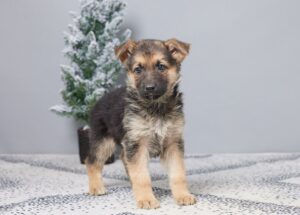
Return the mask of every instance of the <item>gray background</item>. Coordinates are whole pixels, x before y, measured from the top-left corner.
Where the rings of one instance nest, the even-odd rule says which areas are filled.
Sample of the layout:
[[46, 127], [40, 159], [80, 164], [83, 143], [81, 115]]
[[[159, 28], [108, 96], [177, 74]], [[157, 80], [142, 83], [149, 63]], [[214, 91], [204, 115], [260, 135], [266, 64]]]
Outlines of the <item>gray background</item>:
[[[146, 1], [128, 0], [126, 20], [124, 26], [129, 27], [134, 31], [134, 39], [153, 38], [165, 39], [175, 37], [192, 44], [191, 54], [184, 63], [182, 69], [183, 80], [181, 88], [185, 95], [186, 130], [185, 128], [186, 151], [191, 153], [210, 152], [271, 152], [300, 151], [300, 61], [300, 0], [257, 0], [205, 1], [195, 0], [191, 1], [157, 0]], [[24, 1], [0, 0], [0, 96], [1, 100], [0, 111], [0, 153], [77, 153], [76, 123], [71, 119], [59, 117], [48, 111], [49, 107], [61, 101], [59, 91], [62, 87], [59, 65], [65, 62], [61, 52], [63, 48], [63, 32], [71, 21], [67, 11], [78, 10], [78, 1], [70, 0], [30, 0]]]

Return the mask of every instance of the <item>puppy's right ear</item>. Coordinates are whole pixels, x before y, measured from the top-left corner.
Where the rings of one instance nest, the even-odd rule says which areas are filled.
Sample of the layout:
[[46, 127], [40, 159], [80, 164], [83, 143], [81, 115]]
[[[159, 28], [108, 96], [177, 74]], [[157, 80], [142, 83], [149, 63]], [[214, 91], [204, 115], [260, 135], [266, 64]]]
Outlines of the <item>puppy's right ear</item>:
[[119, 46], [115, 47], [115, 53], [119, 60], [123, 63], [127, 60], [130, 55], [132, 55], [134, 48], [135, 50], [136, 45], [135, 41], [134, 41], [130, 39], [129, 40]]

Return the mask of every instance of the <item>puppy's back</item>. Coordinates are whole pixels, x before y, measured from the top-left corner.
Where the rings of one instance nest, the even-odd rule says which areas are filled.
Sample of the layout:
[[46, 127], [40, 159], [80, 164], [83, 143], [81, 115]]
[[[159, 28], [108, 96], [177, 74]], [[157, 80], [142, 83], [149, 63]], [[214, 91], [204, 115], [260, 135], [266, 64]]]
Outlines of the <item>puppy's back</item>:
[[89, 123], [91, 131], [91, 142], [96, 141], [105, 137], [111, 137], [119, 144], [121, 141], [124, 134], [122, 122], [124, 115], [125, 102], [126, 88], [122, 87], [111, 91], [106, 94], [101, 98], [98, 101], [92, 109], [90, 115], [90, 119]]

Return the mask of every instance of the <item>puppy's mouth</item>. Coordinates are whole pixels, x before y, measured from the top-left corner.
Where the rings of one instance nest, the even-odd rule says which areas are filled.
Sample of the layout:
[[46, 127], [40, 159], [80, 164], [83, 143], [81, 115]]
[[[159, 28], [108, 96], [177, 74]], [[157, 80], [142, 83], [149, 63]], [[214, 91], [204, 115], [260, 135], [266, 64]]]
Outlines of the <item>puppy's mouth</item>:
[[145, 94], [144, 97], [145, 99], [150, 100], [155, 100], [161, 97], [162, 95], [155, 94], [149, 93], [147, 94]]

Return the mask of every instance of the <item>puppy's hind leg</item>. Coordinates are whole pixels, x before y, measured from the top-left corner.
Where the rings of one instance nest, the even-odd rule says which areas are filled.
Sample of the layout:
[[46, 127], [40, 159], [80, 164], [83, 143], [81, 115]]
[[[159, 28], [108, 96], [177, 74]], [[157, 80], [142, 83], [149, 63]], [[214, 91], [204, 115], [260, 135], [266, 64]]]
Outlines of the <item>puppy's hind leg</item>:
[[92, 195], [101, 195], [105, 194], [106, 191], [103, 183], [102, 174], [103, 167], [105, 163], [106, 160], [112, 155], [115, 150], [115, 143], [113, 139], [111, 138], [102, 138], [101, 140], [97, 141], [91, 143], [91, 146], [88, 157], [87, 156], [86, 162], [87, 172], [89, 180], [89, 194]]

